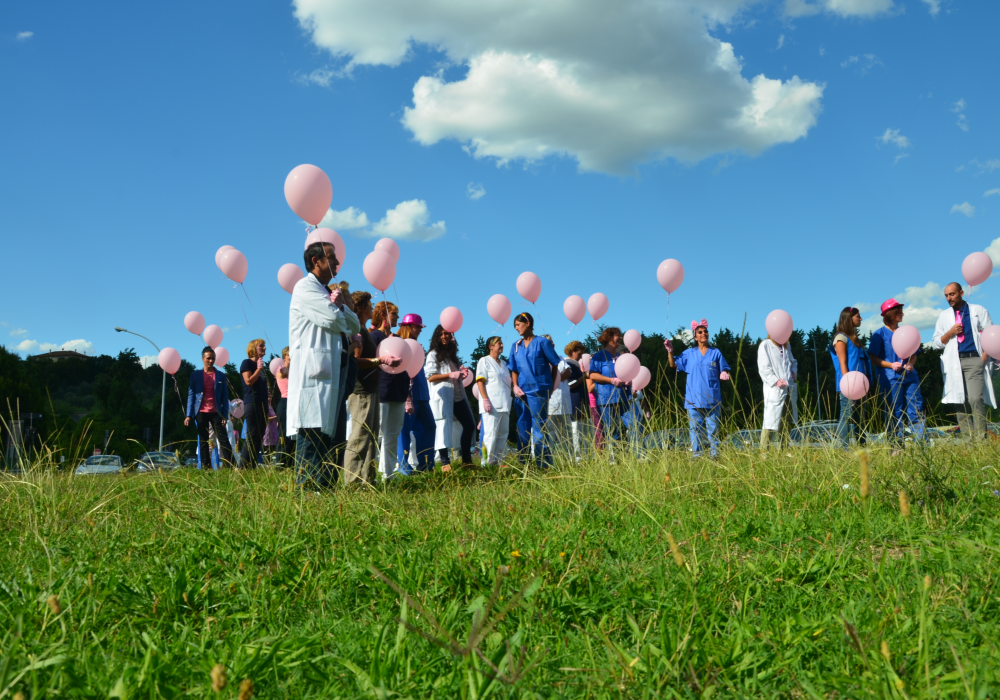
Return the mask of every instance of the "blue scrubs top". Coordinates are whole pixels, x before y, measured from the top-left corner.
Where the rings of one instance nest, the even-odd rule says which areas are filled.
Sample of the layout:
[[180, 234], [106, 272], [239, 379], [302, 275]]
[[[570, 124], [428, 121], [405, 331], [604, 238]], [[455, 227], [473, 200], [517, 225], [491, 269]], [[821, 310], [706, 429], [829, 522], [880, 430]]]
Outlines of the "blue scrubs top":
[[[870, 354], [888, 362], [901, 362], [905, 359], [898, 357], [892, 346], [892, 340], [893, 332], [888, 328], [884, 326], [874, 332], [870, 340], [868, 349]], [[890, 368], [881, 368], [873, 367], [873, 371], [877, 376], [880, 388], [888, 389], [893, 381], [897, 380], [903, 375], [902, 371], [898, 373]], [[919, 383], [916, 370], [905, 373], [904, 384]]]
[[963, 339], [958, 348], [959, 353], [972, 352], [976, 352], [976, 348], [972, 331], [972, 327], [970, 315], [970, 311], [968, 303], [963, 303], [961, 311], [963, 330]]
[[518, 373], [518, 386], [527, 393], [538, 393], [551, 391], [553, 383], [552, 376], [552, 367], [557, 367], [561, 358], [556, 354], [552, 342], [540, 336], [534, 336], [526, 349], [523, 339], [517, 340], [511, 352], [508, 361], [509, 371]]
[[721, 386], [719, 376], [722, 371], [729, 371], [729, 366], [718, 349], [713, 347], [708, 348], [704, 355], [696, 347], [685, 350], [675, 361], [677, 370], [687, 373], [685, 400], [685, 408], [711, 409], [721, 404]]
[[[600, 406], [627, 401], [626, 393], [628, 389], [624, 387], [617, 388], [610, 384], [599, 384], [595, 382], [596, 396], [596, 403]], [[606, 350], [602, 350], [591, 357], [590, 372], [599, 374], [607, 378], [615, 378], [615, 356]]]
[[[856, 346], [849, 338], [845, 341], [846, 349], [846, 363], [848, 371], [860, 371], [871, 380], [873, 376], [870, 358], [867, 348]], [[834, 340], [829, 347], [830, 352], [836, 375], [836, 386], [839, 392], [842, 375], [839, 358], [834, 347], [839, 338], [847, 338], [846, 335], [838, 333], [834, 336]]]
[[415, 401], [429, 401], [429, 388], [425, 373], [422, 367], [417, 375], [413, 378], [410, 393], [411, 398]]

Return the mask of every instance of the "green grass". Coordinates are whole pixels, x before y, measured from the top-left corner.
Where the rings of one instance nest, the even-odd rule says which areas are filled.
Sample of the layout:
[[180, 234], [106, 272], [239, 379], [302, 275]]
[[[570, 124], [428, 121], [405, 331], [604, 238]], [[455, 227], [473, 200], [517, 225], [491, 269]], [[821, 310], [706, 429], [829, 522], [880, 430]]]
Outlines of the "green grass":
[[[338, 489], [319, 497], [296, 494], [288, 472], [197, 472], [121, 477], [65, 477], [41, 469], [25, 478], [0, 480], [0, 697], [237, 697], [241, 680], [252, 679], [253, 697], [622, 698], [699, 697], [996, 697], [1000, 690], [1000, 497], [1000, 448], [954, 445], [893, 459], [879, 450], [871, 455], [872, 494], [860, 499], [858, 455], [808, 450], [781, 451], [763, 461], [756, 452], [724, 453], [719, 463], [660, 453], [648, 461], [598, 461], [525, 474], [511, 468], [398, 479], [385, 490]], [[229, 682], [216, 694], [210, 673], [220, 663]], [[897, 491], [907, 489], [913, 517], [901, 517]]]

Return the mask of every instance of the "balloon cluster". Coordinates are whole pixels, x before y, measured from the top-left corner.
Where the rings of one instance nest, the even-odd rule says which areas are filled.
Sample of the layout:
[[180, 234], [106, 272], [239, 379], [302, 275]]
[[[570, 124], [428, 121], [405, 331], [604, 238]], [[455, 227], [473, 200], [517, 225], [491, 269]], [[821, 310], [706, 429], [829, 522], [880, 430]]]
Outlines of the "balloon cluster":
[[[229, 362], [229, 352], [221, 344], [223, 337], [223, 330], [217, 325], [206, 325], [205, 317], [199, 312], [190, 310], [184, 317], [184, 325], [187, 330], [197, 336], [201, 336], [206, 344], [215, 350], [217, 366], [223, 366]], [[169, 374], [174, 374], [179, 370], [181, 361], [179, 352], [173, 348], [168, 347], [159, 352], [158, 365]], [[220, 254], [217, 253], [217, 261]]]
[[363, 265], [363, 273], [369, 284], [384, 293], [393, 282], [396, 274], [396, 265], [400, 256], [398, 244], [390, 238], [383, 238], [377, 242], [373, 251], [365, 259]]

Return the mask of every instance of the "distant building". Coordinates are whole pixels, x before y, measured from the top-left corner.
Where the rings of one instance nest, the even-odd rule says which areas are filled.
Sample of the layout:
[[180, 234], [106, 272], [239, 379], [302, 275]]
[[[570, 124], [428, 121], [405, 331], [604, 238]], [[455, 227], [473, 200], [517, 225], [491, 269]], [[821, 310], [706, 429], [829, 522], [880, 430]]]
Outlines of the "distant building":
[[63, 359], [74, 358], [93, 359], [89, 356], [75, 351], [67, 350], [60, 350], [42, 354], [29, 356], [29, 359], [35, 360], [40, 359], [45, 359], [53, 361], [58, 361]]

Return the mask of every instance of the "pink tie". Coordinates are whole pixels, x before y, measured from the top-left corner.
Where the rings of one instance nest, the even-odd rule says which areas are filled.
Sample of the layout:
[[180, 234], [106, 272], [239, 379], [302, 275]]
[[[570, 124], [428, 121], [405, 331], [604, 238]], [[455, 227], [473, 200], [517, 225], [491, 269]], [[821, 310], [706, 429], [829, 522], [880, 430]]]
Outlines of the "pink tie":
[[[956, 324], [962, 324], [962, 315], [961, 311], [955, 311], [956, 319]], [[957, 341], [960, 343], [964, 342], [965, 337], [964, 332], [956, 337]]]

